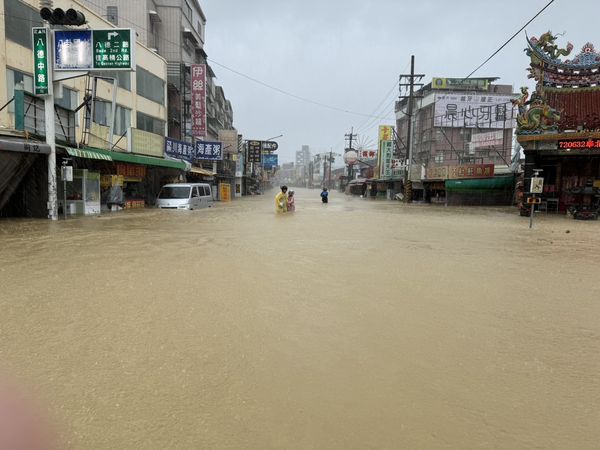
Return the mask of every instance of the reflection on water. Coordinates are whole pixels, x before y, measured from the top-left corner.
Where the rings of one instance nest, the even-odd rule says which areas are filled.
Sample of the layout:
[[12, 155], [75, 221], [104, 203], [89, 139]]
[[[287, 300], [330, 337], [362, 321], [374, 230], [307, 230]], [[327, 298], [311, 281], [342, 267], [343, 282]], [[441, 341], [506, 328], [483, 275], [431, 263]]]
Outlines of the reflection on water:
[[272, 195], [244, 199], [203, 211], [142, 211], [56, 223], [21, 220], [0, 222], [0, 306], [1, 360], [7, 370], [40, 388], [71, 449], [314, 448], [422, 448], [597, 449], [600, 354], [600, 286], [596, 275], [600, 250], [598, 223], [571, 221], [562, 217], [540, 216], [533, 231], [514, 211], [431, 207], [347, 198], [334, 192], [328, 205], [320, 204], [319, 191], [298, 190], [295, 215], [275, 216]]

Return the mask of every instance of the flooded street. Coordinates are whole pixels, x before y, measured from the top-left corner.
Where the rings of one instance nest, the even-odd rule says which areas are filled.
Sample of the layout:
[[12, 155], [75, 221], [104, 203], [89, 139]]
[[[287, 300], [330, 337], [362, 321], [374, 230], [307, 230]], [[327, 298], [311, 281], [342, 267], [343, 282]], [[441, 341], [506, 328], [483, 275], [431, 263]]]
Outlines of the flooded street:
[[41, 220], [0, 221], [0, 365], [24, 382], [39, 388], [69, 449], [533, 449], [596, 449], [600, 438], [600, 285], [597, 272], [600, 253], [599, 222], [576, 222], [562, 217], [540, 216], [533, 231], [514, 210], [450, 208], [367, 201], [333, 192], [330, 205], [321, 205], [318, 190], [299, 190], [294, 214], [275, 216], [272, 193], [198, 211], [147, 210], [53, 223]]

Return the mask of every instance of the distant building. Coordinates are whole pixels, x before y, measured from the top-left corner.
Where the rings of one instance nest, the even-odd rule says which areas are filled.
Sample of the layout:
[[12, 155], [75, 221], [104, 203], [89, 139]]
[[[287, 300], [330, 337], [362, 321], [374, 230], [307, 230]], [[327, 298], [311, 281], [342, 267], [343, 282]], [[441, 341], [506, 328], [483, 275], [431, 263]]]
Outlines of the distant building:
[[306, 179], [309, 175], [309, 168], [311, 160], [311, 154], [310, 149], [308, 145], [303, 145], [301, 150], [297, 151], [296, 154], [295, 169], [296, 167], [296, 177], [302, 184], [306, 183]]
[[[445, 197], [448, 178], [492, 178], [494, 173], [510, 167], [516, 112], [511, 102], [516, 96], [509, 85], [494, 84], [497, 78], [458, 79], [444, 78], [433, 78], [431, 82], [415, 93], [412, 129], [412, 153], [411, 170], [409, 175], [416, 198]], [[396, 125], [398, 140], [396, 157], [406, 160], [408, 153], [406, 146], [408, 130], [408, 98], [395, 103]], [[488, 196], [481, 201], [490, 201], [496, 204], [512, 200], [509, 192], [500, 199]]]

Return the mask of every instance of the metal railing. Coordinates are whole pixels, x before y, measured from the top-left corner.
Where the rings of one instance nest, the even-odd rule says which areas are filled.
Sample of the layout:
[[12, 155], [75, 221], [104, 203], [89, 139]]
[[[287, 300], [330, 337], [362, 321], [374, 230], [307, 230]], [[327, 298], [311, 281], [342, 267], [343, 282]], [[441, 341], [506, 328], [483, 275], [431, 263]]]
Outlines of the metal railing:
[[[28, 132], [40, 136], [45, 136], [45, 130], [44, 99], [25, 93], [24, 98], [24, 129]], [[75, 145], [76, 141], [76, 123], [75, 112], [59, 106], [54, 105], [55, 114], [54, 115], [55, 120], [56, 138], [57, 141]]]

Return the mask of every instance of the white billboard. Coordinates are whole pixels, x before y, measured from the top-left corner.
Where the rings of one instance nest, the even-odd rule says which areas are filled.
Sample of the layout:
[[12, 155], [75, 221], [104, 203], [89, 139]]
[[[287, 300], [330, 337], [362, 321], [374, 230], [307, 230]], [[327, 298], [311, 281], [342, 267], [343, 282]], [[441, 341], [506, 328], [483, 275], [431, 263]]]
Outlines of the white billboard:
[[434, 126], [439, 127], [499, 129], [509, 129], [514, 127], [517, 112], [510, 101], [516, 97], [512, 95], [499, 95], [489, 94], [485, 92], [479, 93], [469, 92], [471, 93], [440, 93], [435, 95]]
[[494, 131], [475, 134], [471, 135], [471, 141], [469, 144], [470, 149], [473, 149], [485, 147], [502, 146], [504, 139], [504, 130], [497, 130], [499, 131]]

